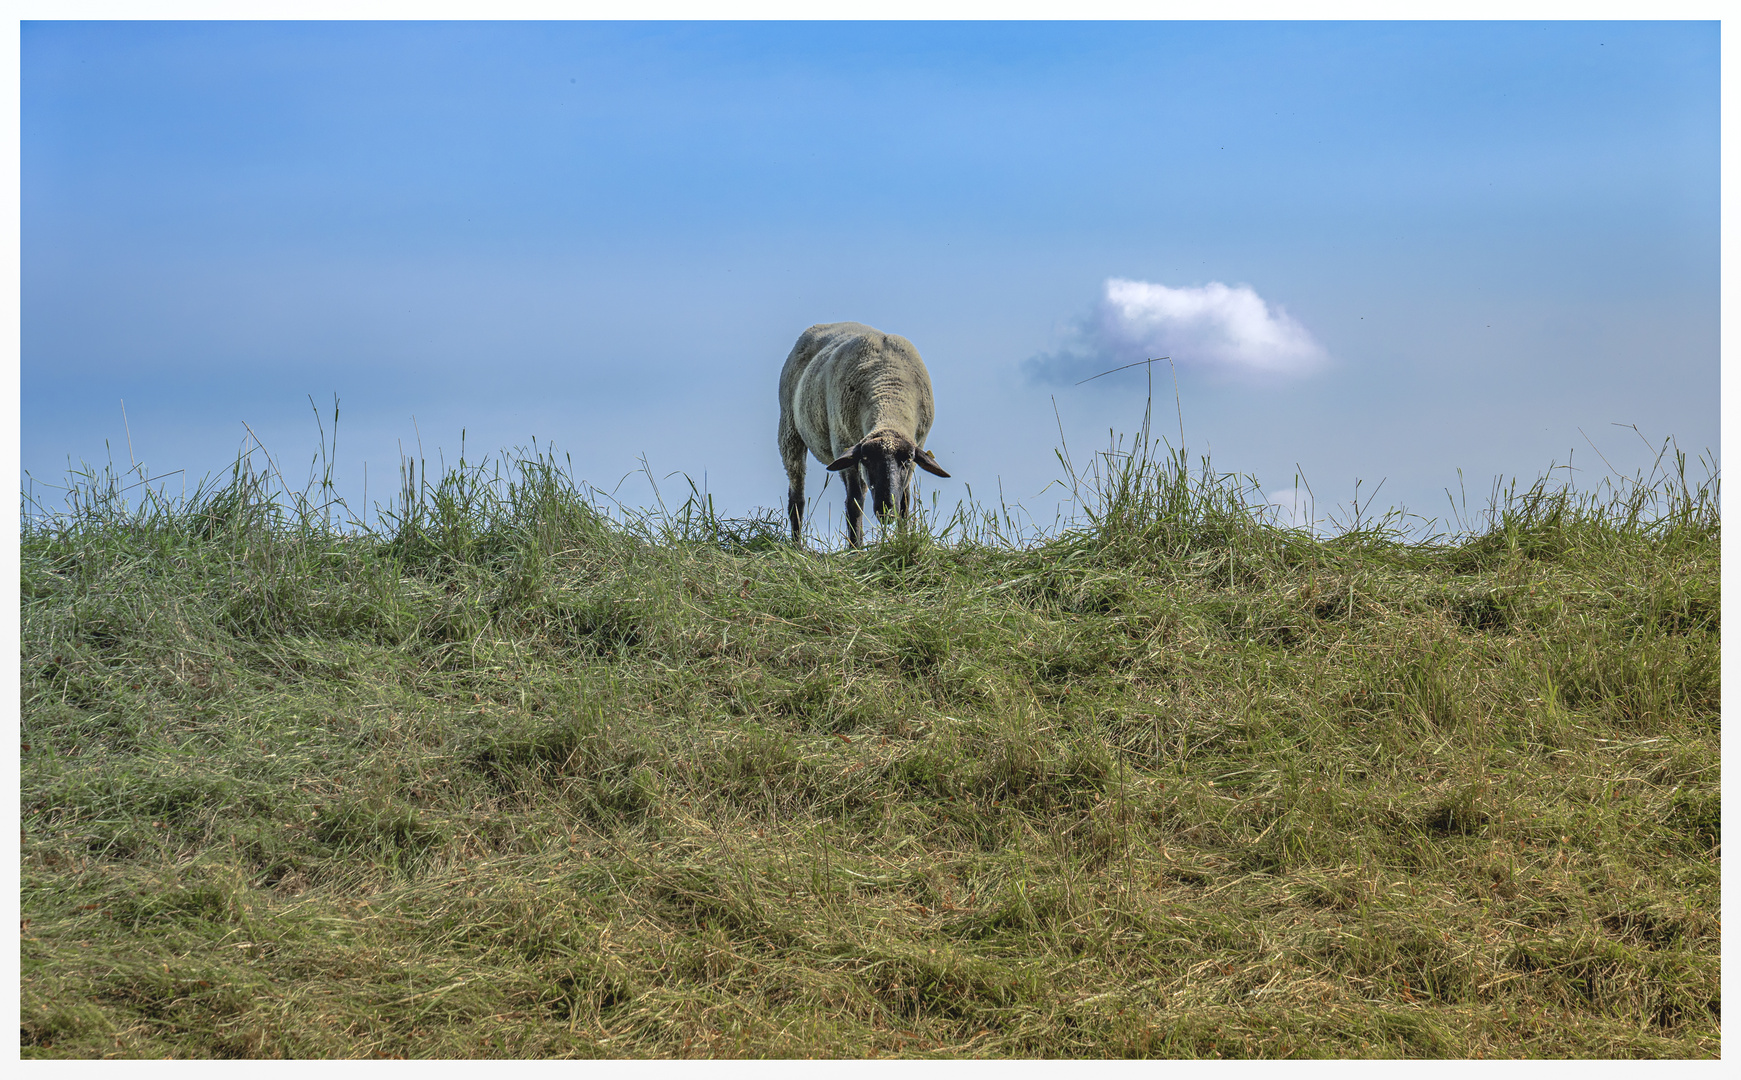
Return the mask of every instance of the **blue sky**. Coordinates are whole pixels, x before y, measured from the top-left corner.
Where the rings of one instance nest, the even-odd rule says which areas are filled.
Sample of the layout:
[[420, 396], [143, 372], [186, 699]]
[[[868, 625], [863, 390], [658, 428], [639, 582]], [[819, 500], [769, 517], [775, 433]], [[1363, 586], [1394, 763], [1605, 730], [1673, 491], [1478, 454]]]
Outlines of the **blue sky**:
[[[1647, 439], [1716, 452], [1719, 432], [1719, 37], [1716, 23], [1258, 23], [1104, 24], [25, 23], [21, 36], [22, 466], [39, 481], [58, 482], [71, 462], [140, 459], [154, 472], [222, 470], [252, 429], [290, 475], [302, 474], [319, 441], [309, 401], [342, 400], [338, 479], [354, 503], [382, 498], [402, 446], [471, 457], [538, 439], [572, 455], [578, 475], [609, 490], [645, 456], [655, 474], [688, 472], [730, 513], [783, 504], [784, 480], [774, 443], [777, 371], [797, 334], [815, 321], [858, 320], [911, 338], [931, 367], [939, 415], [928, 444], [956, 479], [925, 482], [943, 501], [1004, 496], [1052, 519], [1060, 423], [1074, 456], [1140, 424], [1147, 382], [1134, 370], [1076, 386], [1074, 380], [1162, 348], [1175, 353], [1186, 445], [1284, 498], [1302, 468], [1322, 515], [1355, 493], [1441, 516], [1461, 470], [1473, 505], [1498, 475], [1531, 478], [1571, 454], [1587, 483], [1607, 472], [1585, 436], [1622, 472], [1648, 463]], [[1161, 371], [1156, 429], [1178, 439], [1170, 372]], [[633, 503], [649, 496], [633, 479], [618, 494]]]

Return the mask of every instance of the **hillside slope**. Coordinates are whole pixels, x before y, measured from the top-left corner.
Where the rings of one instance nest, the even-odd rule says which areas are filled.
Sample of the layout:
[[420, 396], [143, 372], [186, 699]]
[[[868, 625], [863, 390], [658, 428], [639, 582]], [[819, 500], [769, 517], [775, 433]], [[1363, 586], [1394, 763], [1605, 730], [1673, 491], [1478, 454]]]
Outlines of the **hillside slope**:
[[1102, 458], [1086, 527], [1033, 544], [1004, 543], [978, 510], [855, 553], [805, 553], [778, 539], [782, 523], [717, 521], [700, 501], [658, 518], [611, 518], [548, 457], [453, 473], [404, 503], [383, 532], [347, 532], [248, 468], [184, 502], [124, 507], [114, 486], [82, 485], [64, 516], [28, 524], [22, 540], [22, 1052], [37, 1057], [1052, 1056], [1713, 1056], [1720, 1053], [1719, 532], [1715, 487], [1645, 481], [1594, 495], [1513, 488], [1468, 535], [1418, 542], [1370, 524], [1327, 539], [1264, 524], [1236, 481], [1166, 457]]

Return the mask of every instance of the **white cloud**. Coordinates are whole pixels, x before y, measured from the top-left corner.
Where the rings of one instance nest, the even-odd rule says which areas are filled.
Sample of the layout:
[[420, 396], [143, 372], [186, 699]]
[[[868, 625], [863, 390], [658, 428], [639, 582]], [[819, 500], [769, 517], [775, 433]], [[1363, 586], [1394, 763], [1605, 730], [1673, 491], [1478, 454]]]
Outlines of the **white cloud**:
[[1166, 355], [1182, 368], [1194, 367], [1248, 377], [1286, 377], [1310, 374], [1329, 360], [1325, 350], [1302, 324], [1278, 306], [1273, 308], [1248, 285], [1228, 286], [1218, 281], [1195, 287], [1175, 287], [1114, 277], [1106, 281], [1104, 295], [1092, 316], [1078, 326], [1077, 338], [1063, 352], [1034, 358], [1027, 367], [1035, 376], [1052, 381], [1074, 381], [1110, 367]]
[[1308, 490], [1302, 487], [1271, 493], [1266, 500], [1267, 505], [1274, 506], [1275, 521], [1282, 526], [1300, 528], [1312, 528], [1316, 525], [1314, 501]]

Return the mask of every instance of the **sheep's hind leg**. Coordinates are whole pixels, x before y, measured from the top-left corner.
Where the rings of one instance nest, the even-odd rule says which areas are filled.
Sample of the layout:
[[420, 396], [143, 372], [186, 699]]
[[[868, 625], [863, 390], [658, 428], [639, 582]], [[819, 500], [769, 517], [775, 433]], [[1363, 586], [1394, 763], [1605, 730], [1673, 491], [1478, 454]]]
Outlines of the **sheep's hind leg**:
[[805, 503], [803, 474], [800, 472], [790, 477], [788, 501], [788, 515], [794, 544], [801, 544], [801, 526]]
[[789, 480], [788, 515], [794, 544], [801, 544], [801, 525], [806, 502], [804, 487], [805, 482], [807, 447], [783, 413], [779, 433], [779, 447]]

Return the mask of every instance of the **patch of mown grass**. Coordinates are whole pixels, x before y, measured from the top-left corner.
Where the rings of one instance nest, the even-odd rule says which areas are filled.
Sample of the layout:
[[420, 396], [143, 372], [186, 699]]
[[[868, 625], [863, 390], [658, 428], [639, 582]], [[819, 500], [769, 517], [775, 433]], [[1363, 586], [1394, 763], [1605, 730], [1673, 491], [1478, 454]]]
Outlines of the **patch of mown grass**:
[[118, 483], [84, 477], [61, 515], [27, 516], [22, 549], [22, 1052], [33, 1057], [705, 1057], [738, 1056], [1704, 1057], [1720, 1053], [1719, 528], [1715, 487], [1649, 477], [1591, 496], [1541, 485], [1501, 492], [1482, 527], [1421, 541], [1367, 521], [1327, 538], [1269, 524], [1242, 483], [1172, 455], [1107, 454], [1076, 478], [1087, 524], [1029, 544], [1002, 540], [990, 515], [901, 530], [861, 552], [807, 553], [781, 540], [782, 520], [721, 521], [695, 497], [672, 515], [609, 514], [548, 455], [410, 485], [380, 529], [351, 528], [248, 465], [186, 500], [123, 504]]

